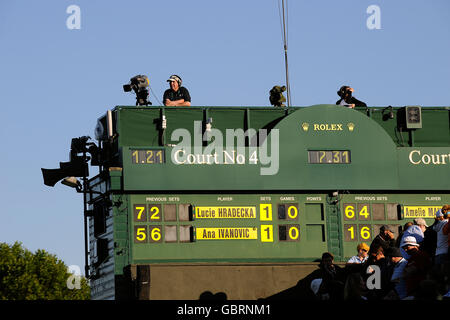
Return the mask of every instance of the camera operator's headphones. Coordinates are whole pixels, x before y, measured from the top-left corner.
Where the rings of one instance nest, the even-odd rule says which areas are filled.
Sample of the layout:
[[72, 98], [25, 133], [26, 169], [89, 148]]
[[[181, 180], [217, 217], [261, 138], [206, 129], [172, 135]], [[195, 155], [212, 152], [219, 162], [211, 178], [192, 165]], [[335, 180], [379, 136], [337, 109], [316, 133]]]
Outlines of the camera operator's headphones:
[[179, 86], [180, 87], [181, 87], [182, 81], [181, 77], [180, 77], [177, 75], [171, 75], [169, 79], [167, 81], [169, 82], [173, 80], [177, 81]]

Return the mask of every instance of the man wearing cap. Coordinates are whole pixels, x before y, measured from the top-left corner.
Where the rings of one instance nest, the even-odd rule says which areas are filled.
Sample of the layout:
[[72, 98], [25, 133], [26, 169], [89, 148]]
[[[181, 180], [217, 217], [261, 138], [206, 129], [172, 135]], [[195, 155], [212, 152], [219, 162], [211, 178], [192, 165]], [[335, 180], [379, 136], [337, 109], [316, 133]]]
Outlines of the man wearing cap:
[[409, 256], [405, 250], [403, 249], [403, 245], [406, 237], [410, 237], [411, 236], [415, 238], [417, 244], [419, 244], [423, 242], [424, 238], [424, 232], [425, 232], [428, 225], [427, 225], [425, 220], [421, 218], [418, 218], [414, 219], [414, 224], [407, 229], [403, 234], [402, 239], [400, 244], [401, 252], [404, 258], [408, 260]]
[[419, 250], [419, 245], [416, 240], [415, 236], [406, 236], [403, 240], [402, 248], [410, 257], [407, 264], [404, 269], [404, 274], [406, 285], [407, 296], [414, 296], [414, 295], [419, 287], [421, 281], [425, 280], [428, 272], [431, 266], [431, 260], [429, 256], [425, 251]]
[[392, 274], [391, 281], [394, 285], [394, 289], [399, 298], [402, 299], [407, 296], [406, 286], [406, 282], [403, 273], [404, 269], [408, 262], [402, 255], [399, 248], [393, 247], [389, 250], [388, 254], [391, 258], [391, 261], [394, 267], [393, 273]]
[[383, 248], [385, 252], [388, 248], [396, 246], [395, 245], [395, 237], [393, 233], [390, 229], [388, 225], [382, 225], [379, 230], [379, 234], [376, 236], [372, 242], [371, 246], [375, 244], [380, 244]]
[[165, 106], [191, 106], [191, 98], [189, 92], [186, 88], [181, 86], [182, 82], [181, 78], [177, 75], [171, 75], [169, 79], [166, 81], [170, 83], [170, 89], [165, 90], [163, 97], [163, 102]]

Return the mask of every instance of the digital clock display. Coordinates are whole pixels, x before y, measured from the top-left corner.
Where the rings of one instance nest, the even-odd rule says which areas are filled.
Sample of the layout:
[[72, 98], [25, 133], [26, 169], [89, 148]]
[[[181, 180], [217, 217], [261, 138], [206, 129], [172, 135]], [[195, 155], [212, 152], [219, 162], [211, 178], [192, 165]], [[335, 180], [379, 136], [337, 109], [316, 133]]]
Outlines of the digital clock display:
[[335, 150], [331, 151], [327, 150], [308, 150], [308, 163], [315, 164], [351, 164], [351, 154], [350, 150]]
[[131, 149], [131, 160], [132, 164], [158, 164], [165, 163], [165, 154], [164, 149]]

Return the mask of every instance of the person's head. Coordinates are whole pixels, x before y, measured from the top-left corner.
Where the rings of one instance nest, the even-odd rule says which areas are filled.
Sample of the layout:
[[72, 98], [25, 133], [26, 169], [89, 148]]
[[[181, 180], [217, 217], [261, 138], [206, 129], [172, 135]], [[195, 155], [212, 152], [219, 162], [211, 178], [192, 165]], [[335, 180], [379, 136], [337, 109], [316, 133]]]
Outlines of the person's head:
[[385, 239], [389, 239], [390, 238], [389, 234], [393, 233], [392, 232], [389, 227], [388, 225], [384, 225], [380, 227], [380, 232], [379, 232], [381, 236]]
[[405, 223], [403, 227], [403, 231], [406, 231], [409, 227], [413, 225], [413, 223], [412, 222], [408, 222], [406, 223]]
[[424, 233], [425, 231], [428, 226], [423, 218], [417, 218], [415, 219], [414, 220], [414, 224], [419, 226]]
[[442, 210], [443, 216], [444, 214], [444, 219], [448, 219], [446, 218], [449, 216], [450, 212], [450, 205], [444, 205], [441, 210]]
[[387, 253], [391, 260], [394, 264], [398, 263], [404, 257], [402, 257], [400, 249], [396, 247], [390, 247], [388, 253]]
[[437, 211], [435, 217], [435, 219], [439, 221], [444, 220], [444, 215], [442, 211], [442, 209], [441, 209]]
[[181, 78], [177, 75], [171, 75], [167, 82], [170, 82], [170, 86], [172, 90], [177, 91], [181, 86], [182, 82]]
[[386, 257], [384, 255], [384, 250], [381, 244], [377, 243], [379, 244], [372, 244], [371, 246], [368, 254], [372, 261], [378, 261]]
[[419, 249], [419, 245], [417, 242], [415, 237], [413, 236], [409, 236], [405, 237], [402, 247], [405, 252], [409, 255], [410, 255], [418, 251]]
[[369, 247], [366, 243], [363, 242], [357, 245], [357, 247], [358, 255], [362, 257], [366, 257], [368, 255]]
[[350, 95], [351, 96], [354, 89], [349, 86], [342, 86], [337, 93], [341, 98], [344, 98]]
[[333, 254], [329, 252], [326, 252], [322, 254], [321, 265], [324, 266], [329, 266], [333, 265], [333, 262], [334, 258]]

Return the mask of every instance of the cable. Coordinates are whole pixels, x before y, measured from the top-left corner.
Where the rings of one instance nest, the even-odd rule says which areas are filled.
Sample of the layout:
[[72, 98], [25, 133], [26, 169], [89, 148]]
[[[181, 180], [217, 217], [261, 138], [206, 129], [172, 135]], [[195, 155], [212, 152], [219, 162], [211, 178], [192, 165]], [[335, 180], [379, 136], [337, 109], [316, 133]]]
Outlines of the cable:
[[[401, 128], [400, 129], [397, 125], [394, 129], [394, 133], [397, 140], [398, 144], [400, 144], [401, 147], [404, 147], [404, 141]], [[400, 134], [400, 140], [397, 134], [398, 131]]]
[[287, 107], [289, 108], [291, 104], [290, 101], [291, 101], [290, 90], [288, 65], [287, 44], [287, 33], [286, 18], [288, 15], [288, 9], [286, 4], [286, 10], [285, 7], [284, 0], [282, 0], [282, 7], [283, 15], [282, 13], [283, 19], [283, 33], [282, 31], [283, 37], [283, 42], [285, 57], [285, 70], [286, 78], [287, 98]]
[[286, 0], [286, 44], [287, 44], [289, 37], [289, 23], [288, 6], [288, 1]]
[[284, 45], [283, 27], [282, 16], [281, 11], [280, 0], [277, 1], [278, 7], [279, 18], [280, 28], [281, 42], [282, 45]]
[[158, 103], [162, 106], [164, 105], [159, 101], [159, 100], [153, 91], [150, 85], [149, 87], [151, 92], [154, 97]]

